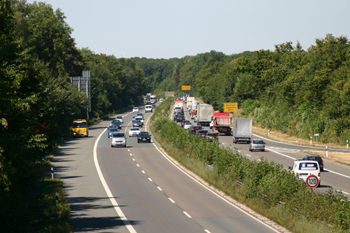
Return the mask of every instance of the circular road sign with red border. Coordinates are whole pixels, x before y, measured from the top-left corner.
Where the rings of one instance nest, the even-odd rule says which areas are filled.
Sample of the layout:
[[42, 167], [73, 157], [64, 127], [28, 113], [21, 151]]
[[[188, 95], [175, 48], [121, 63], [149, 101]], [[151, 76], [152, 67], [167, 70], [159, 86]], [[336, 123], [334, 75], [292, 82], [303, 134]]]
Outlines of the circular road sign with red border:
[[166, 111], [163, 109], [162, 108], [161, 113], [164, 113]]
[[319, 182], [319, 181], [318, 177], [314, 175], [309, 175], [311, 176], [308, 176], [306, 180], [306, 184], [311, 188], [316, 188], [318, 186]]

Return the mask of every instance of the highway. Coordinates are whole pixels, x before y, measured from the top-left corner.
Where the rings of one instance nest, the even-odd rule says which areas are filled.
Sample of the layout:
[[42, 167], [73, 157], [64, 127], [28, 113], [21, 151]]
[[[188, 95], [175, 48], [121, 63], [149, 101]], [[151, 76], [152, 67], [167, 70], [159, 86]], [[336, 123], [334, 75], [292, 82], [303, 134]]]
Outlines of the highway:
[[[266, 143], [266, 148], [265, 152], [257, 151], [249, 152], [249, 144], [243, 144], [241, 143], [233, 144], [233, 136], [227, 136], [223, 135], [219, 136], [219, 143], [226, 147], [230, 147], [234, 150], [237, 149], [240, 154], [251, 160], [257, 160], [263, 157], [268, 160], [280, 164], [282, 164], [285, 169], [292, 165], [294, 160], [302, 158], [307, 154], [301, 150], [325, 150], [325, 148], [310, 147], [304, 146], [293, 145], [285, 143], [281, 143], [255, 134], [253, 134], [253, 138], [258, 139], [263, 139]], [[341, 191], [350, 199], [350, 167], [347, 165], [337, 163], [323, 157], [325, 168], [321, 175], [321, 186], [315, 189], [321, 192], [326, 192], [328, 187], [332, 187], [336, 190]], [[186, 119], [191, 119], [187, 110], [185, 114]], [[202, 127], [209, 131], [214, 131], [207, 127]], [[195, 126], [197, 122], [190, 120]]]
[[[126, 148], [111, 148], [106, 129], [112, 119], [110, 119], [90, 128], [90, 136], [86, 138], [73, 138], [69, 140], [60, 148], [59, 153], [55, 156], [53, 164], [55, 177], [63, 179], [68, 202], [71, 206], [71, 221], [75, 232], [197, 232], [287, 232], [286, 230], [232, 200], [204, 184], [194, 175], [187, 172], [161, 150], [159, 145], [154, 140], [150, 143], [137, 143], [136, 137], [128, 137]], [[136, 114], [129, 112], [123, 113], [124, 123], [122, 129], [127, 135], [131, 125], [131, 117]], [[151, 114], [145, 112], [145, 123], [149, 123], [148, 119]], [[140, 111], [144, 113], [144, 108]]]

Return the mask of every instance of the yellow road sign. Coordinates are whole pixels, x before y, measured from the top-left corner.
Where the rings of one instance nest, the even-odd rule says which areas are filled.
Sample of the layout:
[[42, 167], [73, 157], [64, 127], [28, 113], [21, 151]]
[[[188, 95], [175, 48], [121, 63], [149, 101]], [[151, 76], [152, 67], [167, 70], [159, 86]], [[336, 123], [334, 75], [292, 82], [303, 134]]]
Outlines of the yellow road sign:
[[190, 90], [191, 90], [191, 86], [189, 85], [182, 85], [182, 90], [184, 91], [187, 90], [185, 91]]
[[231, 112], [235, 112], [238, 108], [238, 104], [236, 103], [224, 103], [224, 112], [229, 112], [227, 113]]

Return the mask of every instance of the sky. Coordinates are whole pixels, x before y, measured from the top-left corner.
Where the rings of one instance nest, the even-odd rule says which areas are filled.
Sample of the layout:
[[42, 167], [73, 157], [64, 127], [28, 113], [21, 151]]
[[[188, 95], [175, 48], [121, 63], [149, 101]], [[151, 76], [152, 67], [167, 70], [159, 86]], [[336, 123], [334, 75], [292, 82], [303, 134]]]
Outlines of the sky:
[[[45, 2], [52, 6], [54, 10], [59, 8], [66, 17], [66, 22], [73, 30], [72, 35], [78, 48], [88, 48], [96, 54], [113, 55], [117, 58], [145, 57], [150, 58], [181, 58], [187, 56], [193, 56], [213, 50], [229, 55], [240, 53], [245, 51], [268, 50], [274, 51], [276, 45], [291, 41], [295, 47], [298, 40], [304, 50], [315, 44], [315, 39], [324, 39], [328, 33], [336, 37], [344, 36], [349, 39], [350, 33], [350, 0], [296, 0], [290, 1], [282, 0], [165, 0], [47, 0], [38, 2]], [[35, 1], [27, 0], [28, 4]]]

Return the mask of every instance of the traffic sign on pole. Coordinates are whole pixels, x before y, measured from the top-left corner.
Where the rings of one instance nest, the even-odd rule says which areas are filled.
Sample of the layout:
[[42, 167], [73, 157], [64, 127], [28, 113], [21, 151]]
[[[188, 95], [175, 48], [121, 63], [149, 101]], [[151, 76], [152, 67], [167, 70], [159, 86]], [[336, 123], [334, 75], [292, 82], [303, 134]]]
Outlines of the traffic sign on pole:
[[165, 113], [165, 110], [163, 109], [162, 108], [161, 113]]
[[309, 175], [311, 176], [308, 176], [306, 180], [306, 185], [307, 183], [308, 187], [312, 188], [316, 188], [319, 184], [319, 180], [317, 176], [313, 175]]

